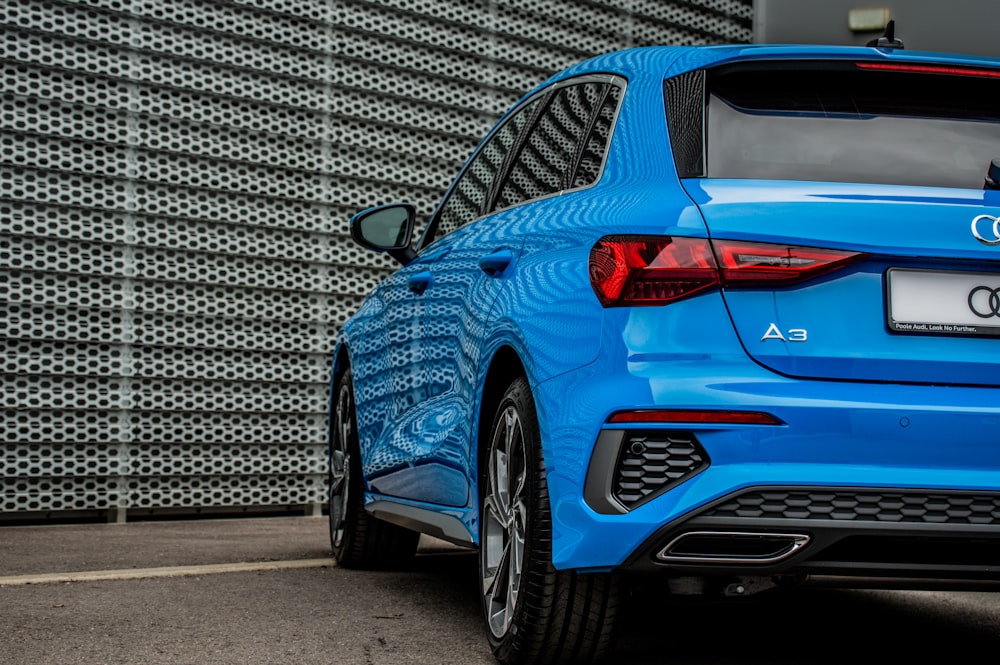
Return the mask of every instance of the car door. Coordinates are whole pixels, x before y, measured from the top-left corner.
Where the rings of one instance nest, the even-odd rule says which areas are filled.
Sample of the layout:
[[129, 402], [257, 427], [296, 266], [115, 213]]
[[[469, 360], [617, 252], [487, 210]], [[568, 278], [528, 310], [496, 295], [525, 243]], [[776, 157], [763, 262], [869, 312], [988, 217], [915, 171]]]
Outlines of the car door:
[[466, 357], [475, 362], [470, 352], [478, 335], [465, 333], [480, 326], [496, 293], [496, 286], [473, 257], [482, 243], [483, 228], [471, 223], [483, 217], [497, 175], [540, 102], [531, 98], [508, 116], [483, 142], [451, 186], [431, 220], [416, 259], [397, 273], [386, 290], [395, 312], [384, 314], [388, 364], [392, 379], [388, 384], [385, 426], [364, 457], [371, 490], [380, 494], [444, 505], [466, 505], [471, 479], [464, 457], [467, 447], [458, 431], [463, 412], [453, 390], [444, 388], [468, 376]]
[[[427, 249], [436, 251], [433, 263], [427, 266], [431, 282], [423, 295], [423, 318], [420, 339], [425, 401], [407, 417], [397, 422], [393, 440], [410, 446], [409, 465], [377, 482], [382, 492], [445, 505], [466, 505], [473, 480], [471, 443], [474, 432], [476, 385], [485, 338], [490, 329], [491, 311], [498, 296], [516, 276], [516, 265], [522, 246], [540, 220], [523, 204], [588, 186], [599, 177], [621, 93], [621, 81], [613, 85], [611, 76], [580, 78], [554, 85], [525, 104], [471, 164], [438, 212], [430, 230], [437, 238]], [[475, 214], [478, 207], [491, 213], [481, 217]]]

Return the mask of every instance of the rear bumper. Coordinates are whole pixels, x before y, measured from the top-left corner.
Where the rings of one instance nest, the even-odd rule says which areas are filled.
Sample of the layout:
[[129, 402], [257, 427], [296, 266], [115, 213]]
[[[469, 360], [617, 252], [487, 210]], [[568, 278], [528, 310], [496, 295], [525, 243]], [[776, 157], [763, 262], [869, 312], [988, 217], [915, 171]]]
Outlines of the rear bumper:
[[665, 571], [685, 575], [818, 575], [913, 578], [1000, 580], [1000, 492], [904, 490], [893, 488], [801, 487], [751, 487], [718, 500], [659, 530], [628, 559], [623, 568], [634, 571]]
[[[736, 354], [694, 360], [664, 358], [616, 370], [608, 360], [539, 384], [536, 389], [553, 514], [553, 561], [557, 567], [587, 570], [633, 569], [700, 573], [782, 574], [792, 572], [864, 575], [899, 574], [991, 579], [1000, 577], [1000, 439], [1000, 389], [874, 384], [796, 380], [778, 376]], [[588, 478], [613, 475], [618, 454], [594, 454], [597, 440], [634, 430], [694, 438], [704, 451], [708, 462], [633, 507], [613, 512], [587, 494]], [[804, 536], [806, 543], [772, 561], [683, 561], [658, 555], [680, 535], [699, 532]], [[617, 410], [658, 408], [735, 409], [772, 413], [783, 425], [640, 424], [608, 426], [607, 417]], [[790, 494], [789, 507], [811, 502], [816, 514], [800, 514], [790, 508], [782, 512], [754, 512], [753, 503], [773, 492]], [[876, 512], [863, 510], [847, 519], [841, 511], [846, 503], [874, 501]], [[920, 519], [909, 517], [908, 500], [923, 505]], [[735, 544], [767, 555], [766, 548], [745, 539]], [[748, 503], [726, 514], [721, 508], [738, 499]], [[946, 553], [970, 547], [976, 551], [950, 558]], [[905, 553], [916, 547], [924, 552], [908, 562]], [[967, 517], [960, 517], [968, 500], [973, 506]], [[900, 502], [899, 516], [888, 509]]]

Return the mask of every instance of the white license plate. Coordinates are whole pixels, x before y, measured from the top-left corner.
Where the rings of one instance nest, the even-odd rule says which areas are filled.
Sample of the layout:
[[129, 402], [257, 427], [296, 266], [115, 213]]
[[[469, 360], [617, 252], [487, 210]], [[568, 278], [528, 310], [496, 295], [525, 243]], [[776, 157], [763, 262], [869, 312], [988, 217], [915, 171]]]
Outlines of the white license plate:
[[888, 327], [894, 332], [939, 335], [970, 335], [987, 336], [1000, 335], [1000, 273], [983, 273], [940, 271], [922, 271], [906, 269], [890, 269], [886, 275]]

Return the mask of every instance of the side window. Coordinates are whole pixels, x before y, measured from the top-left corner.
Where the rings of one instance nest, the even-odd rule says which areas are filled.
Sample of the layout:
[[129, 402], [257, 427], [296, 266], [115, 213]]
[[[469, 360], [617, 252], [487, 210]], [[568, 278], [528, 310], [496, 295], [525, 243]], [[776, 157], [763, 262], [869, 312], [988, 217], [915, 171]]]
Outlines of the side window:
[[610, 141], [611, 133], [621, 95], [622, 89], [615, 85], [609, 85], [604, 99], [592, 123], [590, 132], [582, 146], [577, 167], [570, 180], [570, 188], [576, 188], [588, 186], [596, 182], [600, 174], [607, 152]]
[[434, 238], [439, 238], [461, 227], [483, 214], [487, 196], [491, 186], [507, 155], [532, 116], [539, 103], [537, 99], [523, 107], [504, 124], [478, 153], [463, 172], [439, 212]]
[[[487, 213], [568, 189], [584, 187], [596, 183], [604, 162], [623, 89], [621, 84], [592, 80], [556, 87], [552, 92], [540, 95], [517, 110], [479, 150], [461, 174], [437, 212], [432, 233], [422, 243], [427, 245]], [[502, 182], [495, 182], [501, 169], [506, 174]]]
[[526, 139], [499, 191], [492, 209], [500, 209], [567, 189], [586, 186], [596, 181], [603, 163], [621, 91], [619, 87], [604, 82], [588, 82], [563, 87], [556, 90]]

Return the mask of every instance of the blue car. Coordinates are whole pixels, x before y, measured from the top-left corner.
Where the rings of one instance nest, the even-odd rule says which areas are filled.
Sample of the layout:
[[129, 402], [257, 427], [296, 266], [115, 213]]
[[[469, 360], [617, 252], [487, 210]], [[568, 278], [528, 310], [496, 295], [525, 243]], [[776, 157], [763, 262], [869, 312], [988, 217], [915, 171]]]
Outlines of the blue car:
[[401, 266], [372, 291], [338, 336], [332, 368], [329, 465], [331, 542], [337, 561], [344, 567], [398, 567], [414, 554], [419, 532], [478, 549], [485, 633], [500, 663], [596, 662], [612, 652], [616, 621], [630, 583], [644, 574], [659, 574], [671, 592], [739, 596], [813, 578], [874, 578], [901, 584], [1000, 580], [1000, 103], [1000, 60], [905, 51], [892, 43], [878, 47], [763, 46], [647, 47], [597, 57], [554, 76], [515, 105], [484, 138], [428, 218], [406, 203], [385, 203], [353, 216], [350, 233], [359, 244], [394, 257]]

